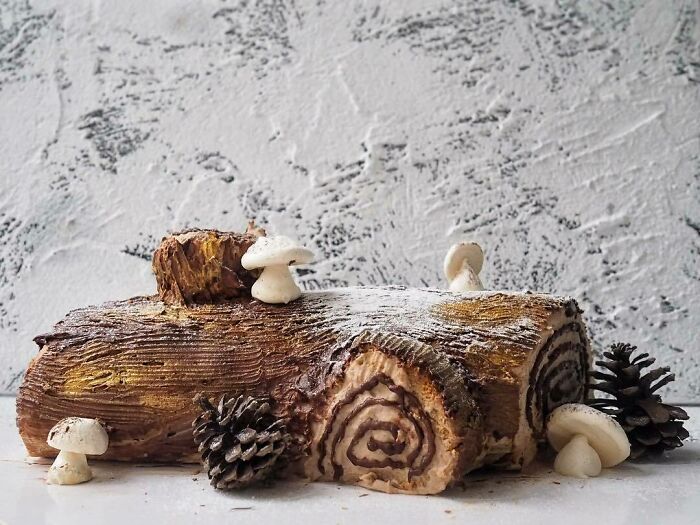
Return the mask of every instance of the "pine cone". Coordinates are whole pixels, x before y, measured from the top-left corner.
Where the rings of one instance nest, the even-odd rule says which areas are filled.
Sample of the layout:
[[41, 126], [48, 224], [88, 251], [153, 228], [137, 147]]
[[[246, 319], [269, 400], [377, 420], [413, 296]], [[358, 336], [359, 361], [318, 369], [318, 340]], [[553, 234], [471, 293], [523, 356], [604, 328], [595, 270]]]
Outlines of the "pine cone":
[[208, 473], [211, 484], [217, 488], [225, 490], [239, 488], [255, 483], [267, 477], [274, 471], [279, 457], [286, 448], [289, 439], [284, 422], [271, 413], [272, 400], [268, 398], [244, 396], [222, 396], [216, 408], [203, 394], [199, 394], [193, 400], [201, 406], [203, 413], [192, 423], [194, 440], [202, 455], [202, 462]]
[[675, 380], [675, 374], [670, 373], [670, 367], [662, 367], [651, 370], [642, 375], [642, 370], [656, 362], [648, 353], [642, 353], [632, 358], [632, 354], [636, 351], [636, 347], [626, 343], [617, 343], [610, 346], [610, 351], [603, 354], [607, 360], [596, 361], [596, 365], [607, 371], [593, 371], [590, 376], [600, 381], [589, 385], [589, 390], [596, 390], [608, 394], [614, 398], [592, 398], [587, 403], [591, 406], [612, 416], [618, 421], [627, 434], [631, 447], [630, 458], [635, 459], [648, 454], [656, 454], [682, 446], [682, 442], [689, 434], [680, 420], [687, 420], [689, 416], [682, 408], [662, 403], [661, 396], [655, 393], [658, 389]]

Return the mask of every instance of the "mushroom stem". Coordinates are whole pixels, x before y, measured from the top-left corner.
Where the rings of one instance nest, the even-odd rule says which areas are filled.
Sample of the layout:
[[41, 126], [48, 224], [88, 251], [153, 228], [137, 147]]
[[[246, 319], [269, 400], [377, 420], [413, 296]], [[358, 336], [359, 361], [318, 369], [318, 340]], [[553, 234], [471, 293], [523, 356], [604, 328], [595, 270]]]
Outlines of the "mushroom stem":
[[552, 411], [547, 420], [547, 439], [555, 450], [560, 451], [555, 463], [555, 470], [561, 474], [577, 477], [597, 476], [601, 467], [607, 468], [618, 464], [626, 459], [630, 452], [630, 445], [624, 430], [613, 417], [584, 404], [570, 403], [558, 407]]
[[48, 472], [47, 482], [51, 484], [64, 485], [69, 485], [82, 483], [91, 480], [93, 476], [90, 468], [87, 463], [86, 454], [65, 451], [61, 450]]
[[450, 283], [449, 289], [453, 292], [478, 291], [484, 290], [483, 284], [475, 271], [465, 262], [459, 273]]
[[260, 276], [251, 288], [251, 293], [253, 297], [263, 302], [277, 304], [282, 303], [286, 304], [300, 297], [301, 291], [295, 282], [292, 276], [288, 265], [276, 265], [266, 266]]
[[591, 447], [585, 435], [577, 434], [561, 449], [556, 458], [554, 464], [554, 468], [556, 472], [562, 475], [571, 477], [582, 478], [594, 477], [600, 474], [602, 467], [600, 458], [595, 449]]

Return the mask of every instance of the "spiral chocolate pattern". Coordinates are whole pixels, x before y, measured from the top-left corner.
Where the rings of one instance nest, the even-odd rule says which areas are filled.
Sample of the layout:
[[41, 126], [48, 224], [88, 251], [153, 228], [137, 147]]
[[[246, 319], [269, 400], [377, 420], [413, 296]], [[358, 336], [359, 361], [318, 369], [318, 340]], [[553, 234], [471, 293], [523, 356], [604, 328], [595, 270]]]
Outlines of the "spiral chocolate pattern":
[[[430, 464], [435, 454], [435, 435], [429, 418], [416, 397], [384, 374], [378, 374], [358, 387], [349, 391], [332, 409], [318, 443], [318, 469], [323, 475], [327, 471], [324, 462], [328, 456], [333, 472], [333, 479], [338, 480], [343, 476], [344, 468], [339, 460], [343, 455], [351, 465], [366, 469], [408, 469], [408, 480], [421, 475]], [[376, 470], [376, 475], [381, 479], [381, 470]]]
[[588, 361], [583, 326], [575, 321], [562, 326], [550, 336], [539, 353], [531, 370], [526, 402], [526, 417], [529, 425], [537, 434], [542, 432], [544, 418], [555, 408], [563, 404], [582, 400], [585, 394], [584, 387], [588, 370]]

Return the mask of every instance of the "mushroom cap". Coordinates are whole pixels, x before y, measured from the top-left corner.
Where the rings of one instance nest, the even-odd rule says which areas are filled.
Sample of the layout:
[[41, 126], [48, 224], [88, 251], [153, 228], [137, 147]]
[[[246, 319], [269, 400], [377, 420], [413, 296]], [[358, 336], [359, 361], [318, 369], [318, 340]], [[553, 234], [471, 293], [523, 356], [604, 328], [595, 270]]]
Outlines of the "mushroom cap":
[[549, 416], [547, 422], [547, 438], [551, 445], [558, 451], [568, 444], [575, 435], [581, 435], [585, 436], [590, 446], [598, 453], [603, 467], [611, 467], [625, 460], [630, 455], [630, 444], [624, 431], [614, 418], [585, 404], [569, 403], [556, 408]]
[[313, 260], [313, 252], [303, 247], [293, 240], [285, 236], [270, 236], [266, 237], [260, 237], [245, 253], [240, 260], [243, 267], [249, 270], [275, 265], [289, 265], [306, 264]]
[[100, 455], [106, 452], [109, 440], [108, 435], [103, 425], [98, 421], [94, 419], [75, 417], [69, 417], [58, 422], [50, 431], [46, 442], [52, 447], [63, 451], [94, 455]]
[[450, 283], [459, 273], [465, 261], [477, 275], [483, 267], [484, 256], [482, 248], [476, 242], [463, 242], [452, 245], [447, 253], [444, 262], [444, 273]]

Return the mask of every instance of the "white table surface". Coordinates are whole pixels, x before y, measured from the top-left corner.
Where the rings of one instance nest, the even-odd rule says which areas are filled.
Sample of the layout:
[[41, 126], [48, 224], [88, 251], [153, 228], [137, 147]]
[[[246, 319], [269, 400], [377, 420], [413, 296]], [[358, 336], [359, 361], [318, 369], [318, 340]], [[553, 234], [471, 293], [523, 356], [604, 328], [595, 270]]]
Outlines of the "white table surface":
[[655, 462], [630, 463], [605, 471], [600, 478], [584, 480], [561, 477], [553, 473], [548, 465], [539, 463], [524, 473], [474, 473], [467, 477], [465, 486], [436, 496], [414, 496], [388, 495], [359, 488], [326, 483], [278, 482], [272, 487], [230, 493], [216, 492], [196, 466], [142, 466], [92, 462], [96, 478], [87, 484], [75, 486], [50, 486], [43, 481], [49, 465], [28, 461], [14, 423], [14, 398], [0, 396], [0, 524], [14, 525], [55, 524], [121, 525], [223, 523], [249, 522], [254, 524], [297, 523], [326, 525], [359, 523], [410, 524], [466, 523], [483, 525], [528, 523], [565, 525], [664, 524], [699, 524], [700, 517], [700, 408], [690, 408], [690, 439], [684, 447]]

